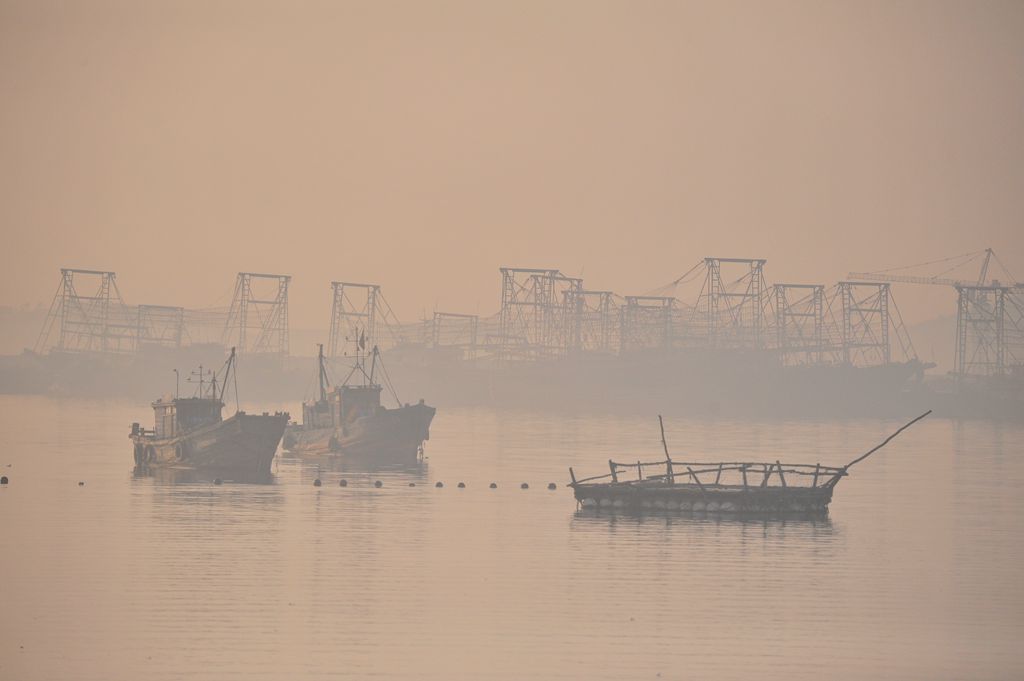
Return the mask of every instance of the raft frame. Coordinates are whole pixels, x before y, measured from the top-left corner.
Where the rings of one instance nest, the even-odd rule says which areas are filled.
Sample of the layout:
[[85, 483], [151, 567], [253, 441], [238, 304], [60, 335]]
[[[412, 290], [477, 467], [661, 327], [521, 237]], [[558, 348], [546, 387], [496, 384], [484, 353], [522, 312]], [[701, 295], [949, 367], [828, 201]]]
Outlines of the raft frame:
[[[903, 426], [871, 450], [843, 466], [773, 462], [690, 462], [674, 461], [669, 454], [662, 419], [659, 415], [665, 459], [661, 461], [624, 463], [608, 459], [609, 473], [577, 480], [573, 467], [569, 468], [572, 489], [579, 505], [584, 508], [619, 509], [635, 511], [671, 511], [787, 515], [826, 515], [836, 484], [849, 474], [848, 469], [883, 447], [905, 429], [930, 414], [930, 410]], [[636, 469], [636, 479], [620, 480], [620, 472]], [[644, 467], [658, 469], [657, 473], [644, 476]], [[713, 482], [699, 476], [715, 475]]]

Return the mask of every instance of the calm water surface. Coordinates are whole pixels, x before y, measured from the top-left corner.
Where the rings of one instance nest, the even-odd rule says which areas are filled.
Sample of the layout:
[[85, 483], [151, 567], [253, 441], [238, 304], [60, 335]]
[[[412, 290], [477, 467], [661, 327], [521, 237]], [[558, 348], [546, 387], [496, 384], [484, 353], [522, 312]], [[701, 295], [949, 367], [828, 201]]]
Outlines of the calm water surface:
[[[569, 464], [583, 475], [602, 473], [608, 458], [657, 458], [660, 446], [655, 418], [566, 417], [485, 410], [439, 410], [423, 467], [394, 470], [322, 467], [323, 488], [315, 488], [316, 464], [278, 456], [273, 484], [259, 485], [133, 477], [127, 424], [152, 421], [146, 404], [3, 397], [0, 401], [0, 472], [12, 480], [0, 493], [0, 679], [570, 678], [761, 679], [1008, 679], [1024, 677], [1020, 640], [1024, 639], [1024, 429], [979, 422], [924, 421], [856, 469], [838, 485], [829, 520], [749, 522], [693, 518], [580, 516], [568, 489], [546, 490], [547, 482], [565, 483]], [[674, 456], [845, 464], [900, 424], [880, 421], [778, 422], [691, 421], [670, 415], [667, 425]]]

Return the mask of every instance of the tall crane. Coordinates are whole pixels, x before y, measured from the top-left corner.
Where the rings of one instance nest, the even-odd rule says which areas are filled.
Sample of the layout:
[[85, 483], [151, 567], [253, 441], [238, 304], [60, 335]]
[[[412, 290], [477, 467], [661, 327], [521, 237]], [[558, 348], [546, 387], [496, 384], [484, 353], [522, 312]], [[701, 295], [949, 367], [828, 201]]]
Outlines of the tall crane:
[[[1006, 273], [1008, 274], [991, 247], [984, 250], [909, 266], [871, 272], [850, 272], [848, 277], [854, 280], [954, 286], [988, 286], [990, 264], [994, 259]], [[935, 276], [921, 276], [895, 273], [899, 271], [936, 264], [946, 264], [951, 262], [955, 263]], [[982, 257], [980, 269], [977, 279], [971, 278], [954, 278], [943, 275], [963, 267]], [[1024, 284], [1012, 281], [1000, 283], [1004, 286], [1018, 290], [1024, 290]]]
[[[867, 281], [892, 282], [952, 286], [957, 292], [957, 326], [955, 344], [954, 372], [957, 377], [1003, 375], [1020, 371], [1024, 363], [1024, 304], [1017, 292], [1024, 291], [1024, 285], [1014, 279], [990, 247], [985, 250], [919, 264], [874, 272], [862, 272], [850, 273], [849, 277]], [[945, 269], [934, 276], [924, 276], [901, 273], [906, 270], [938, 264], [946, 265]], [[948, 275], [978, 260], [980, 264], [979, 276], [957, 278]], [[1004, 274], [1005, 281], [990, 276], [993, 260]]]

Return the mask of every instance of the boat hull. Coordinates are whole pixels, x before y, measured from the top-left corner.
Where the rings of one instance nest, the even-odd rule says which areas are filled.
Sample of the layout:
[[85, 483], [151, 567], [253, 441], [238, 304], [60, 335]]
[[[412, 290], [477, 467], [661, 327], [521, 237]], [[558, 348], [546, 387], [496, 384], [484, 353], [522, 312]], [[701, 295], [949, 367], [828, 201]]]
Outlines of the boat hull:
[[285, 448], [292, 454], [310, 456], [341, 455], [356, 457], [400, 459], [417, 457], [423, 442], [429, 439], [429, 428], [436, 410], [424, 403], [392, 409], [382, 410], [374, 415], [361, 417], [339, 428], [308, 428], [290, 424], [285, 435]]
[[175, 437], [158, 439], [143, 435], [131, 435], [135, 448], [136, 465], [157, 468], [161, 467], [203, 470], [237, 475], [258, 476], [269, 475], [272, 463], [289, 418], [287, 414], [257, 415], [238, 413], [228, 419], [196, 428]]

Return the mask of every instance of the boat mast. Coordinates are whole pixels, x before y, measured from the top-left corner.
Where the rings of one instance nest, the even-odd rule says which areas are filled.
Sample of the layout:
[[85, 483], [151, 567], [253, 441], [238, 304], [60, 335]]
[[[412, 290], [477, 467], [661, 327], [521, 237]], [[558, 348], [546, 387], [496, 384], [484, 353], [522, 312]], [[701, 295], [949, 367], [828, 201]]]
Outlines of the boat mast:
[[319, 370], [319, 401], [324, 402], [328, 399], [326, 393], [328, 381], [326, 371], [323, 349], [323, 344], [319, 344], [318, 362]]
[[372, 352], [372, 357], [371, 368], [369, 376], [369, 381], [371, 385], [374, 385], [374, 378], [375, 368], [379, 351], [378, 346], [374, 345]]
[[234, 379], [234, 388], [236, 399], [236, 412], [240, 411], [240, 406], [237, 385], [237, 371], [233, 372], [236, 355], [236, 348], [232, 346], [231, 352], [225, 366], [220, 395], [218, 396], [215, 387], [213, 397], [223, 403], [223, 399], [225, 394], [229, 375]]

